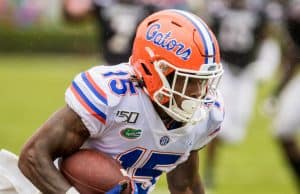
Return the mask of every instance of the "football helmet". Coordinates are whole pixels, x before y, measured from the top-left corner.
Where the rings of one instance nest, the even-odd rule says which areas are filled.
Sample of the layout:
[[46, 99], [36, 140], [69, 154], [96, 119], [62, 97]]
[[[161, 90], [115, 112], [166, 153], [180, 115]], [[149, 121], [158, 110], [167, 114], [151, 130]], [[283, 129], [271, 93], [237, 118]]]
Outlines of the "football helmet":
[[[195, 15], [184, 11], [172, 9], [157, 12], [149, 16], [141, 22], [137, 29], [132, 52], [130, 59], [130, 63], [133, 67], [136, 73], [137, 78], [143, 81], [143, 89], [150, 97], [157, 104], [170, 116], [174, 119], [181, 122], [196, 122], [203, 119], [204, 114], [195, 114], [199, 108], [207, 108], [209, 103], [214, 101], [218, 84], [223, 71], [222, 65], [220, 62], [220, 55], [218, 43], [214, 35], [205, 22]], [[191, 82], [194, 82], [198, 79], [197, 89], [198, 95], [191, 95]], [[178, 90], [179, 79], [182, 86]]]

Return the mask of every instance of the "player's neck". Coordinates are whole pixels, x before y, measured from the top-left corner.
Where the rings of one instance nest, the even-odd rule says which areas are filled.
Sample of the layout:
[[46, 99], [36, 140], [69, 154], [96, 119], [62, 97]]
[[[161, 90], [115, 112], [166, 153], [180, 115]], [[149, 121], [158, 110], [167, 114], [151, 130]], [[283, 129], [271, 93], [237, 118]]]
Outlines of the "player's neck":
[[162, 108], [155, 104], [154, 103], [154, 107], [161, 119], [167, 129], [170, 130], [180, 127], [184, 124], [183, 123], [176, 121], [165, 112]]

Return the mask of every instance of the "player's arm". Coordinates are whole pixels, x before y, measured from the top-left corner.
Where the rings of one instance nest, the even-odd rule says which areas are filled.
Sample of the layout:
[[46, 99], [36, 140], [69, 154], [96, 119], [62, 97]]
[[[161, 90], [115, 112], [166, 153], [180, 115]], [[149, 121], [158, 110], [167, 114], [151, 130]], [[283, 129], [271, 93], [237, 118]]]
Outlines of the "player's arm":
[[173, 170], [167, 174], [167, 177], [168, 187], [171, 193], [172, 194], [204, 194], [204, 188], [201, 182], [200, 176], [199, 173], [199, 164], [198, 151], [192, 151], [189, 156], [188, 160], [178, 166]]
[[53, 114], [35, 133], [27, 142], [24, 146], [21, 152], [18, 165], [25, 176], [43, 193], [52, 193], [59, 194], [65, 193], [71, 186], [63, 176], [56, 168], [52, 162], [58, 157], [70, 154], [78, 150], [85, 140], [89, 137], [89, 133], [79, 117], [72, 109], [66, 106]]
[[274, 97], [278, 97], [281, 93], [282, 91], [289, 82], [295, 73], [296, 73], [297, 67], [299, 60], [298, 54], [300, 51], [300, 49], [295, 46], [293, 42], [289, 42], [289, 47], [283, 57], [284, 57], [281, 68], [282, 76], [277, 86], [274, 91], [273, 95]]

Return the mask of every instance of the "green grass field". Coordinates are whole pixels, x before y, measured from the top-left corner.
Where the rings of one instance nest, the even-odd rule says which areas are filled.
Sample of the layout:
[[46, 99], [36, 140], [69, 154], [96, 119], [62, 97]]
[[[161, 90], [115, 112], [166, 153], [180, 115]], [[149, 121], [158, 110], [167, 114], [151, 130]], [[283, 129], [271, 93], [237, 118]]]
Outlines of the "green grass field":
[[[11, 55], [6, 56], [0, 55], [0, 148], [5, 148], [18, 154], [22, 145], [26, 140], [48, 117], [52, 113], [58, 108], [64, 105], [64, 92], [70, 83], [73, 77], [79, 72], [92, 66], [97, 64], [97, 58], [93, 57], [83, 56], [83, 57], [48, 55], [31, 56]], [[242, 144], [236, 145], [226, 145], [221, 148], [216, 171], [216, 189], [209, 191], [208, 194], [296, 194], [296, 192], [291, 174], [274, 140], [271, 136], [271, 132], [269, 128], [269, 119], [261, 115], [258, 108], [263, 98], [268, 92], [272, 84], [260, 87], [257, 106], [250, 124], [247, 138]], [[153, 193], [163, 194], [168, 193], [164, 176], [159, 182], [156, 189]], [[205, 150], [203, 150], [200, 155], [202, 162]]]

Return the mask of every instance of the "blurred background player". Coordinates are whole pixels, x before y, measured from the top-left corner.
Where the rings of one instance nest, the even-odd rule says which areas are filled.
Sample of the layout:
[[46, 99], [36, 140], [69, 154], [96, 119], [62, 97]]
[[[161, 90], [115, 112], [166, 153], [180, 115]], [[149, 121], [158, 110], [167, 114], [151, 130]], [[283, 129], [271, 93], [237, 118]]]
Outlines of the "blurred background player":
[[132, 44], [135, 35], [135, 31], [138, 23], [147, 16], [156, 11], [167, 8], [176, 8], [185, 9], [187, 8], [187, 4], [185, 0], [143, 0], [142, 1], [136, 0], [64, 0], [64, 4], [63, 7], [65, 18], [70, 21], [80, 21], [92, 14], [95, 18], [97, 23], [99, 43], [98, 45], [102, 58], [108, 65], [112, 65], [127, 61], [131, 54]]
[[286, 39], [282, 65], [280, 71], [281, 78], [271, 97], [273, 104], [268, 104], [271, 106], [276, 106], [275, 111], [275, 116], [273, 122], [275, 130], [275, 134], [289, 165], [294, 173], [298, 190], [300, 192], [300, 150], [298, 145], [300, 124], [299, 114], [300, 106], [299, 100], [300, 88], [300, 75], [299, 77], [300, 53], [300, 0], [292, 0], [294, 1], [284, 2], [288, 4], [285, 11]]
[[256, 96], [257, 83], [261, 79], [267, 79], [271, 76], [279, 63], [280, 57], [280, 50], [275, 40], [270, 36], [269, 17], [266, 10], [267, 2], [263, 1], [231, 0], [213, 0], [206, 3], [208, 12], [207, 16], [216, 35], [220, 43], [221, 55], [225, 70], [224, 74], [223, 81], [220, 87], [224, 95], [224, 99], [226, 103], [226, 116], [224, 122], [223, 128], [217, 138], [207, 146], [207, 154], [205, 166], [204, 179], [208, 187], [213, 186], [214, 182], [213, 176], [217, 154], [216, 151], [219, 140], [231, 143], [237, 143], [242, 141], [246, 134], [246, 129], [253, 109]]

